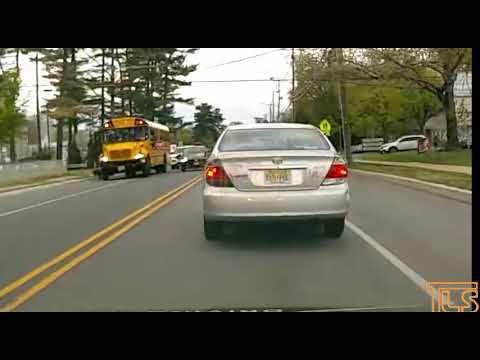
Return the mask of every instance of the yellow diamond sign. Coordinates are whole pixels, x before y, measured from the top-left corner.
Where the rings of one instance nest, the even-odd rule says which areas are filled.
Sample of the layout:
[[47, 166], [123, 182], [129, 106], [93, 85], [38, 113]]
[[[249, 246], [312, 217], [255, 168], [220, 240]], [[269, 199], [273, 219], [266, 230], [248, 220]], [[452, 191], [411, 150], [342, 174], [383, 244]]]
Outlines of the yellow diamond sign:
[[330, 136], [331, 132], [331, 126], [330, 122], [326, 119], [325, 119], [320, 122], [319, 127], [322, 132], [323, 133], [328, 136]]

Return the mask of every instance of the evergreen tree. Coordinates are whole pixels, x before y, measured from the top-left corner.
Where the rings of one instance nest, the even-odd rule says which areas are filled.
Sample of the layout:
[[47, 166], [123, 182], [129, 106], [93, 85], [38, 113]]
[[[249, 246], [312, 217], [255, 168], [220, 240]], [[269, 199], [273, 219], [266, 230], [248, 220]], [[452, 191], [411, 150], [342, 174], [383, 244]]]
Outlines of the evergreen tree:
[[194, 139], [199, 142], [206, 146], [210, 147], [214, 145], [216, 140], [223, 130], [224, 128], [223, 122], [224, 118], [220, 111], [220, 109], [216, 108], [214, 110], [213, 106], [206, 103], [203, 103], [196, 107], [196, 111], [194, 115], [194, 126], [193, 131]]
[[170, 127], [177, 128], [181, 125], [182, 119], [174, 116], [174, 103], [183, 103], [192, 104], [193, 99], [185, 99], [179, 96], [176, 92], [181, 86], [187, 86], [191, 83], [181, 79], [189, 74], [196, 69], [196, 65], [185, 65], [187, 54], [193, 54], [197, 49], [182, 50], [175, 48], [136, 48], [132, 50], [126, 62], [127, 71], [130, 84], [134, 84], [135, 87], [132, 95], [135, 113], [165, 124]]
[[57, 160], [63, 159], [63, 149], [64, 125], [68, 124], [68, 147], [69, 151], [75, 158], [69, 159], [70, 162], [76, 162], [79, 160], [77, 155], [78, 153], [74, 139], [78, 129], [78, 115], [84, 112], [83, 108], [86, 91], [81, 67], [87, 61], [78, 57], [79, 48], [56, 48], [54, 49], [42, 49], [42, 60], [46, 66], [48, 74], [47, 77], [56, 88], [57, 92], [54, 98], [48, 102], [48, 107], [53, 118], [57, 119]]

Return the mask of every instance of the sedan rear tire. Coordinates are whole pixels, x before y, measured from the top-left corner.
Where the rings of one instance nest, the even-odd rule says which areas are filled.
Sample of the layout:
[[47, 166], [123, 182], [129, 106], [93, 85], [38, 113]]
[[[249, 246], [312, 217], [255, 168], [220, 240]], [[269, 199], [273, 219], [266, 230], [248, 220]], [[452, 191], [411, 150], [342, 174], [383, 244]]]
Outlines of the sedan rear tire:
[[222, 234], [222, 224], [218, 222], [209, 221], [205, 219], [204, 220], [204, 231], [205, 239], [210, 241], [214, 240], [218, 240], [219, 238]]
[[338, 238], [343, 234], [345, 225], [345, 220], [343, 217], [342, 219], [338, 219], [328, 220], [325, 224], [325, 234], [329, 237]]

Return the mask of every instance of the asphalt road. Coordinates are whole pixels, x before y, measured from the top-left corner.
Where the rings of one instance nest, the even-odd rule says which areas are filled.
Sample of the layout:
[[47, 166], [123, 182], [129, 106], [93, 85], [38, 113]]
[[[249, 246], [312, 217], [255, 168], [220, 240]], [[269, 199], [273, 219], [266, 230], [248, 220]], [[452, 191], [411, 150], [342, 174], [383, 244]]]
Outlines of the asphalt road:
[[[278, 225], [274, 224], [231, 227], [225, 238], [219, 241], [209, 242], [203, 238], [201, 182], [166, 205], [18, 306], [14, 311], [139, 311], [280, 308], [285, 309], [342, 309], [430, 311], [431, 299], [418, 281], [469, 281], [471, 277], [471, 205], [367, 175], [354, 174], [351, 178], [352, 208], [348, 219], [350, 224], [341, 238], [336, 240], [310, 233], [308, 226]], [[0, 196], [0, 289], [57, 255], [167, 192], [198, 176], [199, 172], [173, 172], [148, 178], [122, 179], [103, 182], [96, 179]], [[1, 307], [26, 291], [50, 272], [46, 272], [0, 300]]]

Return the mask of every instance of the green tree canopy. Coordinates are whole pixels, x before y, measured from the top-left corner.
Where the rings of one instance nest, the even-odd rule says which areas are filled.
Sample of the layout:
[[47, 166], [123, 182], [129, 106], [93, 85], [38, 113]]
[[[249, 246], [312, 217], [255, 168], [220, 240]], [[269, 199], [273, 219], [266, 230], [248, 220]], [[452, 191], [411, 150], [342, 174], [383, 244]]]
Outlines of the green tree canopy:
[[193, 133], [195, 141], [201, 142], [204, 145], [210, 147], [214, 145], [217, 139], [224, 127], [222, 123], [225, 119], [218, 108], [213, 108], [213, 106], [206, 103], [203, 103], [195, 107], [196, 111], [194, 115], [194, 124]]
[[[15, 70], [9, 70], [0, 74], [0, 143], [11, 143], [12, 139], [22, 134], [28, 123], [24, 115], [17, 106], [17, 102], [19, 95], [19, 86], [20, 86], [18, 74]], [[15, 155], [11, 153], [11, 157]]]
[[[380, 136], [386, 138], [394, 137], [412, 131], [422, 132], [428, 118], [442, 109], [442, 102], [434, 89], [441, 89], [444, 84], [442, 72], [447, 70], [438, 66], [441, 56], [434, 57], [435, 49], [420, 51], [405, 49], [399, 49], [395, 56], [404, 55], [403, 62], [411, 64], [412, 70], [398, 70], [405, 64], [399, 65], [386, 59], [394, 56], [391, 51], [376, 49], [345, 49], [345, 61], [342, 67], [335, 62], [335, 49], [317, 49], [312, 51], [301, 51], [296, 60], [296, 75], [299, 83], [295, 90], [296, 98], [296, 121], [310, 123], [317, 126], [321, 118], [327, 118], [333, 126], [332, 141], [337, 144], [341, 125], [339, 107], [337, 80], [344, 81], [346, 92], [346, 113], [352, 132], [352, 139], [363, 137]], [[446, 58], [461, 53], [460, 48], [444, 52]], [[414, 67], [412, 59], [416, 59], [420, 66]], [[455, 63], [446, 68], [460, 68]]]
[[442, 105], [447, 124], [447, 149], [453, 149], [458, 147], [457, 125], [454, 97], [454, 85], [459, 71], [471, 71], [471, 63], [472, 53], [471, 48], [369, 48], [364, 50], [362, 55], [350, 58], [350, 64], [367, 75], [371, 79], [389, 82], [401, 82], [429, 92], [435, 96]]
[[126, 64], [128, 77], [134, 86], [133, 95], [135, 113], [140, 114], [146, 117], [163, 123], [170, 127], [177, 128], [181, 125], [182, 119], [174, 116], [174, 103], [180, 103], [193, 104], [193, 99], [183, 98], [177, 94], [178, 89], [183, 86], [187, 86], [192, 83], [184, 80], [185, 77], [196, 69], [197, 65], [186, 65], [186, 59], [188, 54], [192, 54], [198, 49], [188, 49], [184, 50], [176, 48], [133, 48]]

